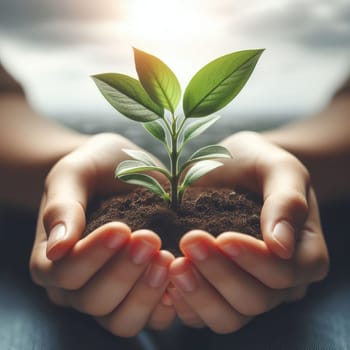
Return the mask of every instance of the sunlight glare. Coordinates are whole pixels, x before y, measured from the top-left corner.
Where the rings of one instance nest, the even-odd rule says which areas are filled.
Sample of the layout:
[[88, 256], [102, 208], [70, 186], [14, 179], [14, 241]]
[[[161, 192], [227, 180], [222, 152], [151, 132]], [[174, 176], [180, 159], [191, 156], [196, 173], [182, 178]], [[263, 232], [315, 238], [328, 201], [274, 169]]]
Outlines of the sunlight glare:
[[142, 39], [163, 41], [180, 39], [186, 35], [190, 34], [199, 30], [198, 16], [196, 16], [196, 1], [190, 3], [185, 0], [146, 0], [129, 0], [124, 4], [125, 22], [129, 35], [135, 38]]

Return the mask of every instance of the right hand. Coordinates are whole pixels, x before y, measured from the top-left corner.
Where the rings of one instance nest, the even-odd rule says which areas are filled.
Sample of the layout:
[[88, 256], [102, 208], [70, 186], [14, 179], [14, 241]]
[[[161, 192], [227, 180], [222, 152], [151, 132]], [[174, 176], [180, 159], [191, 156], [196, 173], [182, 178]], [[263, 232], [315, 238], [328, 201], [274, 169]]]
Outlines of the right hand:
[[231, 188], [245, 188], [262, 196], [263, 202], [261, 214], [261, 228], [263, 240], [257, 239], [240, 232], [225, 232], [214, 238], [207, 232], [196, 230], [188, 233], [181, 239], [180, 247], [186, 258], [178, 258], [171, 263], [170, 270], [172, 286], [168, 289], [179, 317], [188, 325], [195, 327], [207, 326], [219, 333], [230, 333], [239, 329], [255, 316], [268, 311], [282, 303], [297, 300], [304, 296], [309, 285], [324, 278], [327, 274], [329, 266], [328, 254], [319, 217], [317, 201], [309, 180], [309, 174], [303, 165], [292, 155], [268, 141], [258, 134], [250, 132], [241, 132], [222, 142], [233, 154], [233, 159], [225, 161], [225, 165], [217, 169], [199, 181], [202, 186], [227, 186]]
[[94, 316], [101, 325], [114, 334], [120, 336], [133, 336], [148, 324], [151, 328], [161, 329], [167, 327], [176, 315], [173, 307], [165, 305], [161, 300], [169, 281], [168, 267], [174, 258], [169, 252], [159, 250], [161, 243], [159, 237], [153, 232], [146, 230], [132, 232], [128, 226], [119, 222], [112, 222], [97, 229], [82, 239], [85, 223], [85, 213], [88, 201], [92, 196], [110, 194], [128, 190], [127, 185], [113, 178], [114, 169], [119, 162], [127, 158], [122, 148], [138, 148], [134, 144], [120, 136], [112, 134], [101, 134], [92, 137], [84, 144], [58, 161], [47, 176], [44, 193], [40, 207], [35, 240], [31, 255], [30, 268], [32, 279], [47, 290], [49, 298], [57, 305], [68, 306], [87, 314]]

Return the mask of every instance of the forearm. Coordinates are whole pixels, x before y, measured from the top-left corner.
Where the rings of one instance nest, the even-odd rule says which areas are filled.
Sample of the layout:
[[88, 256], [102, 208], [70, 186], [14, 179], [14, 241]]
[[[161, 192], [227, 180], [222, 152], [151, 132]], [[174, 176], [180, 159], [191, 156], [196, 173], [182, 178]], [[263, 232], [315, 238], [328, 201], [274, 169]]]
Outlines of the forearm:
[[84, 142], [87, 136], [79, 134], [58, 125], [53, 122], [40, 117], [37, 113], [32, 110], [22, 95], [14, 93], [5, 94], [0, 94], [0, 116], [1, 120], [0, 137], [0, 202], [12, 205], [18, 205], [33, 209], [37, 208], [41, 194], [45, 176], [54, 163], [63, 156]]
[[323, 111], [314, 116], [299, 122], [294, 123], [278, 129], [264, 133], [264, 135], [267, 139], [292, 153], [304, 163], [311, 173], [312, 180], [319, 198], [321, 201], [334, 199], [350, 196], [350, 95], [345, 94], [335, 98]]

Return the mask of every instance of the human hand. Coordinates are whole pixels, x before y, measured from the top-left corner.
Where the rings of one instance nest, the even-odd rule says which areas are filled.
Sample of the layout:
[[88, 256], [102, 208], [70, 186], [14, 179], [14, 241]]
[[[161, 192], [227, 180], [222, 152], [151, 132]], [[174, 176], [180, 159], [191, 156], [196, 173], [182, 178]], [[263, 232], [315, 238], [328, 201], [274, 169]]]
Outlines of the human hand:
[[173, 259], [172, 254], [160, 250], [160, 239], [155, 233], [145, 230], [131, 232], [130, 228], [124, 224], [115, 222], [104, 225], [85, 237], [81, 237], [85, 227], [85, 213], [88, 199], [96, 195], [104, 195], [128, 190], [128, 186], [114, 179], [113, 174], [116, 165], [127, 157], [122, 148], [136, 148], [135, 145], [120, 136], [111, 134], [101, 134], [92, 137], [84, 144], [60, 160], [53, 168], [47, 177], [39, 214], [36, 235], [31, 257], [30, 268], [33, 280], [47, 290], [50, 299], [57, 305], [72, 307], [80, 311], [94, 316], [99, 323], [114, 334], [124, 336], [133, 336], [146, 325], [159, 329], [164, 328], [171, 322], [175, 315], [174, 309], [162, 303], [161, 299], [168, 282], [168, 267]]
[[239, 186], [263, 195], [263, 206], [261, 214], [261, 228], [264, 240], [259, 240], [241, 233], [231, 232], [224, 233], [215, 238], [203, 231], [194, 231], [185, 235], [179, 245], [185, 257], [176, 259], [170, 266], [170, 275], [173, 286], [168, 289], [180, 318], [187, 324], [194, 327], [206, 326], [219, 333], [235, 332], [252, 318], [284, 302], [300, 299], [305, 293], [308, 285], [325, 277], [328, 270], [328, 255], [322, 232], [316, 199], [305, 168], [295, 157], [274, 145], [269, 143], [257, 134], [244, 132], [233, 136], [223, 142], [233, 155], [233, 159], [225, 162], [224, 166], [215, 171], [201, 181], [201, 185]]

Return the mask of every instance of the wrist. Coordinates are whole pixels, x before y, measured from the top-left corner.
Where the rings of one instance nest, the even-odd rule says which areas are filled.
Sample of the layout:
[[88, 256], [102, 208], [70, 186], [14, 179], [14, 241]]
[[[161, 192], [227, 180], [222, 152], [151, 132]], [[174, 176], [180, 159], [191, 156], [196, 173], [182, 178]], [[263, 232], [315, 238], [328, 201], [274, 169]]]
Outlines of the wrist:
[[332, 99], [330, 103], [320, 112], [309, 118], [294, 123], [275, 130], [265, 132], [263, 135], [267, 140], [285, 149], [296, 156], [306, 166], [310, 173], [318, 198], [321, 202], [336, 199], [350, 195], [349, 179], [350, 173], [349, 158], [350, 160], [350, 95], [342, 94]]
[[79, 134], [69, 130], [63, 129], [59, 132], [57, 128], [57, 133], [55, 132], [40, 135], [40, 138], [35, 136], [36, 140], [17, 149], [10, 153], [9, 157], [2, 157], [1, 166], [0, 203], [4, 203], [7, 206], [19, 207], [31, 211], [38, 209], [43, 189], [45, 179], [49, 171], [57, 161], [77, 148], [87, 141], [90, 136]]

